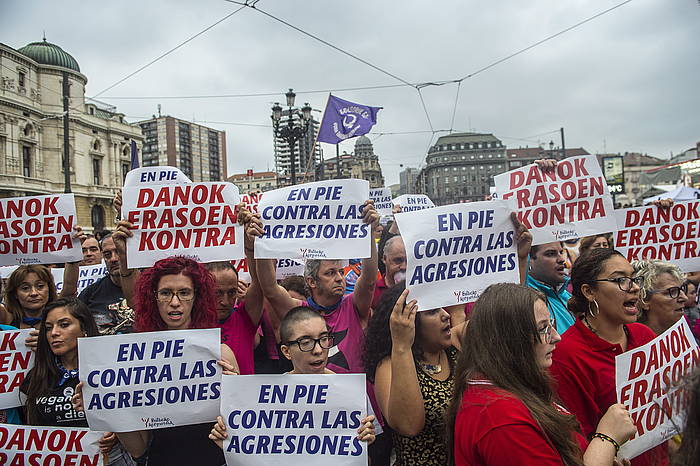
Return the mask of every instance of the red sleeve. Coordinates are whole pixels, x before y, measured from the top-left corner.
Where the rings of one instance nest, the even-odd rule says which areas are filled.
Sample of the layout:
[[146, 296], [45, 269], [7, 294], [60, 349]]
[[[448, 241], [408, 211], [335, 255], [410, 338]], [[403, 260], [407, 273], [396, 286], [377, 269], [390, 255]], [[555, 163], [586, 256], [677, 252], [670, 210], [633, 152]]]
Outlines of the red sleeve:
[[520, 423], [499, 426], [488, 431], [477, 443], [477, 451], [483, 464], [491, 466], [506, 466], [530, 464], [541, 466], [563, 465], [560, 455], [545, 438], [543, 433], [530, 424]]
[[601, 411], [594, 398], [595, 389], [587, 377], [579, 377], [582, 375], [571, 369], [568, 365], [555, 361], [550, 370], [551, 375], [555, 378], [557, 393], [565, 408], [575, 415], [581, 426], [583, 434], [587, 437], [595, 431], [600, 417]]

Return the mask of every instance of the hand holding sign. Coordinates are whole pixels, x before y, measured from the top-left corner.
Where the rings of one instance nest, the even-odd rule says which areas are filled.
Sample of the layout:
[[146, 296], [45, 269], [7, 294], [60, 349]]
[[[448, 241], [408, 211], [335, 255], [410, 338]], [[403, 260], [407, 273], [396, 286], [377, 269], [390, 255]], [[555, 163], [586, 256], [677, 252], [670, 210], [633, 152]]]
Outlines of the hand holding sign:
[[392, 341], [392, 345], [394, 348], [411, 351], [415, 338], [415, 325], [416, 313], [418, 310], [417, 300], [413, 300], [406, 302], [409, 290], [405, 289], [399, 297], [393, 308], [389, 322]]
[[620, 446], [628, 440], [636, 433], [636, 428], [629, 412], [624, 405], [618, 403], [610, 406], [597, 425], [596, 432], [606, 435], [614, 439]]

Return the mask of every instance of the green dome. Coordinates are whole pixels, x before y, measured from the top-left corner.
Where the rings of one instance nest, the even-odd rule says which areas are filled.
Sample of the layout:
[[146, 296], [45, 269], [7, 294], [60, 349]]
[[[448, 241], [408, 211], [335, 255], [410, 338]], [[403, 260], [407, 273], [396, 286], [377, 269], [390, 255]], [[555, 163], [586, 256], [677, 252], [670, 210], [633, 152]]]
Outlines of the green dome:
[[54, 44], [49, 43], [45, 40], [31, 43], [19, 49], [17, 51], [32, 59], [40, 64], [56, 66], [67, 68], [75, 71], [80, 72], [79, 66], [76, 60], [69, 54], [60, 47]]

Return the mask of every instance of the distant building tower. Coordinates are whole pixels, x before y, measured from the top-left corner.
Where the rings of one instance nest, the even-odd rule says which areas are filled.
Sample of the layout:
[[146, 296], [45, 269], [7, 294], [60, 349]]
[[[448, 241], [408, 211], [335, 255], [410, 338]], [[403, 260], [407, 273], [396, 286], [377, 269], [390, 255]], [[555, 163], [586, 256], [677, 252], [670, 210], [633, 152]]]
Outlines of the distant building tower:
[[[306, 182], [315, 181], [314, 174], [321, 157], [321, 148], [318, 142], [314, 149], [314, 143], [318, 134], [320, 123], [312, 117], [309, 129], [304, 138], [296, 142], [294, 148], [297, 183], [301, 183], [306, 177]], [[275, 163], [275, 170], [278, 176], [278, 186], [283, 187], [291, 184], [291, 171], [290, 148], [286, 140], [280, 137], [275, 137], [273, 129], [273, 140]], [[283, 110], [280, 126], [287, 124], [288, 110]], [[294, 113], [293, 117], [295, 125], [299, 125], [299, 115]], [[309, 171], [309, 175], [307, 175], [307, 167]]]
[[142, 163], [143, 167], [154, 166], [170, 166], [177, 167], [194, 182], [221, 181], [226, 178], [226, 131], [221, 131], [169, 116], [158, 116], [138, 123], [142, 130], [145, 139], [142, 152]]
[[[372, 188], [384, 187], [384, 179], [379, 162], [378, 156], [374, 153], [371, 141], [365, 136], [361, 136], [356, 139], [354, 153], [350, 154], [344, 153], [340, 155], [340, 178], [354, 178], [367, 180]], [[323, 171], [320, 166], [317, 172], [317, 179], [333, 179], [337, 178], [337, 169], [338, 157], [332, 157], [323, 161]]]
[[400, 180], [399, 195], [408, 194], [414, 194], [418, 193], [416, 185], [419, 172], [421, 172], [416, 168], [412, 168], [408, 167], [399, 173]]

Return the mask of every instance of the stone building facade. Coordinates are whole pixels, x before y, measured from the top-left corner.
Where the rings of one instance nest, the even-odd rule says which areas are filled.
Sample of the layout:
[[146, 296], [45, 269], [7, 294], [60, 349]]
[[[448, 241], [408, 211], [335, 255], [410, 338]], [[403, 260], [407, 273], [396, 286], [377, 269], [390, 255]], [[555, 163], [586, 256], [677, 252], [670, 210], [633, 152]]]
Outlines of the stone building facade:
[[340, 178], [354, 178], [367, 180], [370, 184], [370, 188], [377, 188], [384, 187], [384, 180], [378, 155], [374, 154], [373, 146], [370, 140], [365, 136], [359, 136], [355, 143], [354, 152], [350, 154], [344, 153], [337, 157], [329, 158], [324, 160], [322, 166], [319, 166], [316, 176], [316, 180], [334, 179], [338, 177], [338, 157], [340, 160]]
[[63, 80], [66, 75], [69, 83], [69, 149], [71, 189], [75, 196], [79, 224], [88, 231], [115, 227], [112, 200], [130, 167], [130, 143], [133, 138], [139, 146], [142, 140], [140, 128], [128, 123], [115, 107], [85, 101], [85, 89], [88, 79], [81, 71], [76, 60], [58, 46], [43, 40], [18, 49], [0, 43], [0, 197], [13, 197], [64, 192], [63, 135]]

